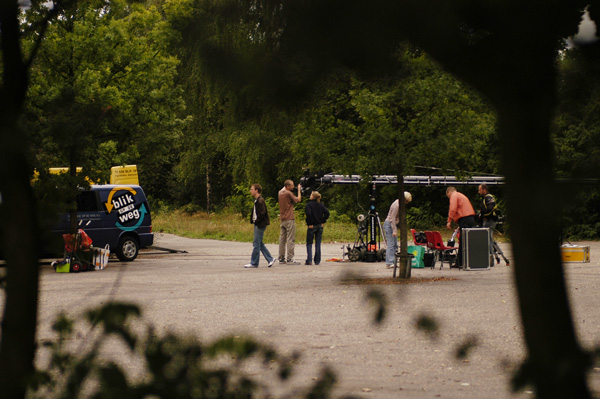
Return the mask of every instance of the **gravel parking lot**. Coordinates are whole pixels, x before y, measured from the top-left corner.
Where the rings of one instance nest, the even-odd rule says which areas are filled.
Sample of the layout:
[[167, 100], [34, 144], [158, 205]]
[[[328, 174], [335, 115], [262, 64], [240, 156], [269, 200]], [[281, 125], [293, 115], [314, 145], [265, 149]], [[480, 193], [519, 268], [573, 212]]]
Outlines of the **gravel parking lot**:
[[[455, 269], [413, 269], [411, 283], [391, 284], [392, 271], [382, 263], [359, 263], [324, 261], [318, 266], [278, 265], [268, 268], [263, 257], [258, 269], [243, 269], [250, 258], [251, 244], [208, 240], [198, 240], [158, 234], [154, 245], [186, 252], [170, 253], [156, 249], [144, 250], [133, 263], [110, 262], [104, 271], [61, 275], [44, 264], [41, 278], [39, 339], [52, 338], [51, 323], [60, 310], [76, 315], [93, 305], [113, 300], [134, 302], [142, 306], [146, 320], [156, 327], [158, 334], [169, 331], [193, 334], [203, 340], [210, 340], [225, 334], [246, 334], [272, 345], [283, 353], [301, 352], [296, 375], [281, 390], [310, 385], [324, 365], [332, 366], [338, 375], [337, 394], [349, 394], [367, 398], [533, 398], [532, 392], [510, 393], [509, 382], [513, 368], [524, 356], [511, 270], [519, 265], [498, 265], [487, 271], [462, 271]], [[600, 309], [597, 305], [597, 288], [600, 281], [600, 243], [586, 242], [592, 249], [591, 263], [573, 263], [565, 266], [578, 334], [585, 346], [595, 345], [599, 339]], [[384, 324], [377, 326], [373, 324], [374, 309], [366, 300], [366, 291], [375, 288], [387, 294], [388, 312]], [[414, 327], [420, 316], [434, 317], [440, 328], [437, 337], [428, 336]], [[323, 248], [323, 259], [342, 258], [342, 244], [325, 244]], [[477, 342], [467, 358], [457, 359], [454, 352], [464, 342]], [[368, 284], [355, 284], [344, 279], [350, 274], [373, 280]], [[306, 254], [304, 246], [296, 245], [296, 260], [303, 260]], [[598, 393], [598, 371], [594, 370], [590, 377]], [[277, 253], [277, 245], [267, 245], [273, 255]], [[511, 260], [509, 245], [501, 244]], [[257, 368], [250, 373], [259, 375], [265, 371]]]

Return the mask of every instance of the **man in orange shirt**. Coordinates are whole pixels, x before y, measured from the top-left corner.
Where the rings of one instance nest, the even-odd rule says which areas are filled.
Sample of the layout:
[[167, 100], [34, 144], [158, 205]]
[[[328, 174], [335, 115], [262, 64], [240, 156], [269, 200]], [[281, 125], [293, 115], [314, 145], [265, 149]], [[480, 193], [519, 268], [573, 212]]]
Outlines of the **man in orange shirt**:
[[458, 192], [455, 187], [448, 187], [446, 194], [449, 199], [449, 208], [447, 226], [448, 229], [452, 229], [451, 225], [453, 221], [458, 224], [459, 230], [459, 245], [457, 257], [457, 266], [462, 266], [462, 229], [474, 227], [475, 223], [475, 212], [468, 198], [463, 194]]

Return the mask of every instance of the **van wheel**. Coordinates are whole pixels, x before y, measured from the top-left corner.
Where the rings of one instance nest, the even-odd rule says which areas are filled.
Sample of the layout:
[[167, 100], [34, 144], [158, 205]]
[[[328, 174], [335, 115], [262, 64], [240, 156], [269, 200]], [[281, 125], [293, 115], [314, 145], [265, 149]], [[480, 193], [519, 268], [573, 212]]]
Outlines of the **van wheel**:
[[125, 236], [120, 239], [118, 245], [116, 249], [116, 255], [120, 261], [131, 261], [135, 260], [138, 254], [139, 248], [138, 243], [136, 239], [130, 236]]

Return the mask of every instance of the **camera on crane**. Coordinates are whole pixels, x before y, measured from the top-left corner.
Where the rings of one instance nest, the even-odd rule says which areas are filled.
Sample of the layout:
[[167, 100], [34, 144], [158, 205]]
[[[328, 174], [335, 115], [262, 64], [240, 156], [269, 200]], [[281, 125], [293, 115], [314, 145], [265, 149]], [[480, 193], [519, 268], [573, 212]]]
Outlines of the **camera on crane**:
[[310, 172], [308, 169], [304, 174], [299, 180], [299, 184], [303, 187], [301, 189], [301, 194], [304, 196], [309, 197], [313, 191], [319, 189], [325, 185], [328, 185], [332, 183], [330, 178], [321, 171], [317, 172]]

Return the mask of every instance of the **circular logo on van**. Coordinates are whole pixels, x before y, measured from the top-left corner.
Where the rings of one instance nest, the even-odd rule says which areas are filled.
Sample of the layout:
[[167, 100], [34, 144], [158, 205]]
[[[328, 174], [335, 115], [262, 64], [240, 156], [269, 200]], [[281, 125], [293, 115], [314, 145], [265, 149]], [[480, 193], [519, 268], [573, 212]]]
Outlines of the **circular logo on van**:
[[143, 203], [139, 204], [135, 196], [136, 192], [133, 188], [124, 186], [119, 186], [112, 189], [105, 204], [108, 213], [116, 212], [118, 220], [116, 223], [116, 227], [126, 231], [132, 231], [137, 229], [142, 223], [146, 214], [148, 213]]

